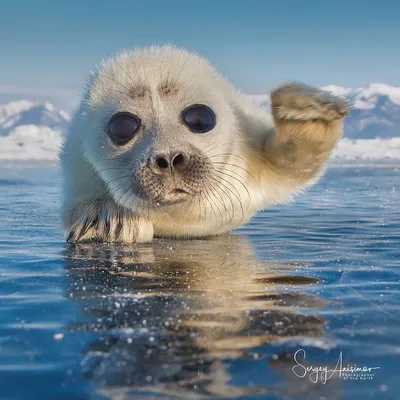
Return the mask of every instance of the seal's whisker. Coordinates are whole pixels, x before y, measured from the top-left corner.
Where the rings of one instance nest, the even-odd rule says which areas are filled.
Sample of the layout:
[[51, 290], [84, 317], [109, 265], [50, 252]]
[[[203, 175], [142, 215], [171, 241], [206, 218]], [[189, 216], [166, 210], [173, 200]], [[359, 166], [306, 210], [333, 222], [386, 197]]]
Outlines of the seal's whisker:
[[[228, 190], [235, 196], [239, 203], [241, 208], [242, 215], [241, 220], [243, 220], [244, 216], [244, 210], [240, 195], [240, 193], [237, 194], [233, 192], [225, 185], [225, 188]], [[230, 184], [234, 187], [229, 181], [225, 181]], [[235, 189], [237, 190], [236, 187]], [[218, 183], [218, 180], [217, 181]]]
[[206, 152], [211, 152], [215, 149], [222, 146], [228, 145], [232, 145], [232, 142], [230, 141], [225, 141], [227, 142], [215, 143], [211, 143], [203, 148], [203, 151]]
[[211, 204], [209, 204], [209, 199], [208, 194], [203, 192], [204, 194], [203, 198], [203, 202], [205, 213], [205, 221], [207, 221], [210, 217], [211, 219], [211, 212], [210, 215], [208, 217], [207, 212], [211, 207], [211, 211], [213, 210]]
[[[235, 194], [230, 188], [226, 186], [226, 184], [220, 181], [216, 178], [214, 177], [210, 177], [215, 183], [217, 185], [220, 187], [222, 186], [225, 189], [233, 195], [234, 195], [240, 204], [241, 204], [241, 200], [240, 195], [239, 193]], [[232, 221], [234, 216], [235, 210], [234, 203], [231, 197], [225, 190], [221, 189], [226, 194], [230, 201], [232, 206], [233, 215], [232, 216]], [[233, 186], [234, 189], [236, 190], [237, 189]]]
[[240, 174], [235, 171], [232, 170], [227, 168], [220, 168], [216, 167], [215, 170], [217, 172], [221, 174], [223, 174], [237, 181], [243, 188], [247, 193], [249, 198], [250, 198], [248, 187], [245, 182], [244, 179], [243, 175]]
[[215, 165], [226, 165], [234, 167], [242, 170], [246, 172], [246, 174], [247, 174], [254, 179], [255, 182], [257, 182], [257, 181], [253, 175], [245, 168], [236, 164], [228, 163], [229, 162], [215, 161], [210, 162]]
[[193, 198], [189, 201], [188, 200], [187, 206], [183, 212], [183, 214], [188, 216], [190, 220], [190, 218], [195, 208], [196, 200], [199, 200], [199, 209], [200, 207], [200, 201], [199, 199], [200, 195], [197, 196]]
[[111, 88], [107, 89], [117, 93], [124, 95], [130, 98], [132, 98], [132, 96], [128, 93], [116, 90], [116, 89]]
[[[199, 200], [200, 216], [201, 214], [204, 218], [204, 220], [207, 220], [207, 212], [206, 199], [204, 195], [204, 192], [201, 192], [199, 196]], [[202, 210], [204, 207], [204, 215], [202, 211]], [[194, 208], [192, 211], [192, 215], [194, 210]]]
[[[220, 219], [222, 225], [223, 221], [224, 220], [222, 211], [218, 205], [213, 201], [213, 205], [217, 208], [221, 218]], [[207, 187], [206, 185], [206, 190], [208, 194], [210, 189], [212, 195], [212, 192], [213, 194], [212, 189], [210, 186]], [[217, 199], [217, 197], [215, 196], [209, 195], [209, 197], [210, 201], [215, 198], [216, 201]], [[217, 216], [216, 219], [218, 220]], [[212, 205], [211, 206], [213, 209]]]
[[[164, 219], [165, 220], [173, 220], [173, 215], [167, 210], [172, 206], [168, 205], [164, 205], [166, 206], [158, 205], [160, 204], [156, 201], [152, 200], [149, 202], [151, 202], [152, 210], [155, 212], [159, 211]], [[166, 214], [166, 215], [164, 214], [165, 212]]]
[[159, 77], [159, 80], [162, 84], [163, 80], [163, 64], [164, 58], [164, 54], [162, 51], [160, 59]]
[[[173, 217], [169, 211], [168, 211], [166, 207], [165, 208], [161, 207], [158, 207], [159, 211], [160, 210], [162, 217], [163, 215], [164, 220], [167, 220], [169, 216], [169, 219], [173, 219]], [[164, 213], [164, 212], [167, 214], [166, 216]]]
[[[215, 173], [220, 175], [217, 177], [226, 181], [235, 188], [236, 191], [238, 192], [237, 188], [230, 182], [220, 176], [223, 175], [224, 175], [230, 178], [234, 179], [243, 187], [246, 192], [248, 196], [248, 198], [250, 198], [250, 194], [246, 186], [241, 180], [236, 177], [229, 174], [226, 170], [216, 169], [215, 168]], [[228, 171], [231, 172], [233, 171]]]
[[[140, 82], [142, 86], [145, 86], [145, 82], [140, 72], [136, 62], [134, 59], [130, 58], [130, 60], [132, 63], [136, 71], [139, 78]], [[114, 62], [125, 72], [130, 79], [133, 84], [134, 82], [132, 78], [124, 68], [118, 63], [117, 58], [118, 56], [114, 57], [111, 57], [113, 61]]]
[[109, 167], [100, 169], [96, 171], [92, 174], [92, 176], [97, 175], [99, 176], [102, 173], [111, 170], [123, 171], [126, 172], [126, 168], [120, 166], [118, 167]]
[[[232, 188], [233, 191], [234, 189], [238, 197], [241, 197], [240, 194], [239, 190], [228, 180], [219, 175], [214, 175], [214, 180], [220, 184], [226, 187], [226, 183], [225, 185], [224, 182], [228, 183]], [[215, 172], [217, 172], [216, 170]]]
[[[90, 181], [93, 179], [94, 179], [99, 182], [103, 182], [105, 184], [107, 183], [104, 181], [103, 180], [99, 174], [101, 172], [103, 172], [107, 170], [111, 170], [115, 169], [120, 170], [125, 172], [126, 170], [122, 168], [115, 168], [109, 167], [111, 168], [106, 168], [102, 170], [97, 171], [92, 174], [88, 178], [81, 182], [80, 181], [80, 185], [85, 185]], [[99, 191], [95, 191], [92, 197], [92, 201], [93, 200], [95, 199], [97, 195], [101, 193], [102, 189], [97, 190]], [[120, 176], [119, 176], [118, 179], [122, 177]]]
[[231, 205], [231, 216], [229, 222], [232, 222], [234, 215], [234, 205], [232, 200], [229, 194], [220, 186], [218, 187], [212, 180], [208, 182], [214, 189], [213, 193], [215, 193], [214, 196], [218, 195], [221, 200], [222, 203], [224, 208], [228, 215], [229, 217], [229, 212], [224, 201], [221, 193], [218, 193], [218, 189], [221, 189], [222, 191], [227, 197], [230, 201]]
[[224, 200], [222, 194], [218, 192], [218, 189], [221, 189], [223, 193], [229, 197], [229, 196], [222, 188], [217, 186], [213, 181], [209, 181], [209, 183], [211, 187], [215, 197], [219, 199], [221, 203], [228, 215], [229, 215], [229, 212], [226, 205]]
[[186, 64], [191, 54], [189, 53], [188, 53], [180, 69], [180, 70], [175, 79], [176, 83], [180, 82], [179, 81], [179, 79]]
[[[116, 203], [119, 204], [121, 200], [128, 192], [131, 188], [129, 184], [128, 186], [125, 181], [119, 185], [113, 188], [114, 190], [112, 191], [116, 193], [114, 194], [113, 192], [113, 197]], [[119, 192], [124, 188], [125, 188], [125, 190], [117, 196], [114, 195]]]
[[99, 73], [98, 72], [98, 76], [100, 76], [110, 80], [119, 85], [125, 89], [129, 92], [131, 89], [119, 82], [113, 78], [103, 74]]
[[207, 187], [205, 187], [205, 193], [207, 201], [208, 199], [208, 204], [210, 208], [213, 213], [216, 220], [218, 221], [218, 218], [215, 211], [214, 207], [215, 203], [213, 201], [211, 204], [211, 197]]
[[245, 164], [249, 166], [249, 162], [242, 157], [235, 153], [229, 152], [225, 153], [217, 154], [209, 156], [210, 159], [217, 157], [224, 156], [231, 156], [236, 157], [242, 160]]
[[190, 218], [197, 202], [198, 199], [199, 201], [199, 209], [200, 207], [200, 202], [199, 197], [201, 196], [196, 196], [196, 197], [191, 199], [188, 203], [186, 209], [185, 207], [184, 214], [186, 215]]
[[[209, 152], [211, 152], [215, 149], [219, 147], [230, 143], [228, 142], [224, 143], [220, 143], [216, 144], [212, 143], [206, 146], [202, 149], [203, 153], [206, 154]], [[203, 157], [206, 158], [208, 157]]]
[[172, 61], [172, 52], [171, 52], [168, 65], [167, 73], [166, 84], [169, 85], [170, 83], [170, 76]]
[[[205, 197], [203, 192], [201, 192], [199, 200], [199, 205], [200, 211], [199, 215], [202, 215], [203, 217], [202, 209], [204, 209], [204, 220], [207, 220], [207, 212], [206, 197]], [[194, 209], [193, 210], [194, 212]]]
[[115, 183], [121, 181], [119, 180], [123, 180], [123, 184], [125, 185], [126, 183], [126, 179], [130, 176], [128, 175], [121, 175], [110, 179], [107, 179], [107, 181], [105, 181], [106, 185], [110, 187], [112, 184], [113, 189], [116, 190], [117, 190], [117, 186], [114, 185]]
[[200, 71], [198, 72], [183, 82], [181, 84], [177, 89], [177, 91], [181, 91], [179, 90], [183, 87], [188, 83], [195, 77], [201, 74], [202, 73], [204, 72], [202, 71]]
[[[133, 85], [135, 85], [135, 84], [132, 77], [128, 73], [121, 65], [117, 60], [117, 57], [114, 57], [108, 53], [104, 51], [102, 51], [106, 54], [116, 63], [127, 76], [129, 78]], [[138, 74], [139, 78], [141, 78], [139, 74], [138, 70], [137, 70]], [[136, 69], [137, 69], [136, 64], [134, 62], [133, 64], [135, 65]], [[142, 83], [143, 85], [143, 80]]]
[[[195, 199], [196, 200], [198, 196], [195, 197], [195, 198], [188, 202], [188, 206], [186, 208], [184, 212], [185, 215], [192, 215], [196, 203]], [[199, 201], [199, 208], [200, 206], [200, 199]], [[190, 214], [189, 212], [190, 209]]]

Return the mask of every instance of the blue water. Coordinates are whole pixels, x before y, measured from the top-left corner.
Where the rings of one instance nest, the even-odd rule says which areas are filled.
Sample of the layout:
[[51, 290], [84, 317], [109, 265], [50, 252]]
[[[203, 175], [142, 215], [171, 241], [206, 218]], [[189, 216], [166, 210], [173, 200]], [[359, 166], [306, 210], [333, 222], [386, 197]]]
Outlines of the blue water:
[[[168, 399], [191, 398], [296, 399], [400, 399], [400, 165], [330, 167], [320, 183], [299, 197], [293, 205], [274, 207], [258, 214], [250, 224], [229, 235], [210, 240], [186, 241], [156, 240], [152, 245], [126, 246], [100, 244], [66, 245], [58, 230], [59, 187], [60, 181], [58, 168], [0, 168], [0, 399]], [[344, 365], [375, 367], [366, 373], [334, 374], [324, 383], [323, 373], [302, 375], [303, 365], [334, 369], [341, 353]]]

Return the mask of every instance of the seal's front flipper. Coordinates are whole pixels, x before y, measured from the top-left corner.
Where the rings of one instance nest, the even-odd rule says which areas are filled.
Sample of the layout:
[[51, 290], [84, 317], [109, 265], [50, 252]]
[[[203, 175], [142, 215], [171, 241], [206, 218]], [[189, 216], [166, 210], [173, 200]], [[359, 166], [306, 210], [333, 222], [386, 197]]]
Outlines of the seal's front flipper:
[[290, 83], [281, 86], [271, 92], [271, 106], [275, 129], [275, 136], [265, 142], [265, 153], [268, 160], [282, 175], [290, 177], [300, 183], [306, 183], [318, 175], [342, 133], [342, 119], [348, 115], [349, 103], [344, 99], [324, 91], [299, 83]]
[[152, 241], [153, 237], [153, 226], [151, 222], [110, 202], [110, 204], [104, 204], [95, 201], [77, 205], [64, 212], [63, 219], [63, 227], [66, 240], [71, 243], [87, 241], [117, 242], [124, 243], [143, 243]]

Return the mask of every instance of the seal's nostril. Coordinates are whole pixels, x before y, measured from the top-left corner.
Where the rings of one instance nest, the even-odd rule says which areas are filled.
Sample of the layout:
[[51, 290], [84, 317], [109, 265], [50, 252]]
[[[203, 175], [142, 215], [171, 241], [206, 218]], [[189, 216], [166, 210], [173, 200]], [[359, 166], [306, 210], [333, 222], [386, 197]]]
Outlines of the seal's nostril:
[[156, 161], [156, 164], [159, 168], [164, 169], [169, 168], [169, 163], [166, 158], [162, 157], [157, 157], [155, 161]]
[[183, 154], [182, 153], [178, 153], [180, 154], [176, 154], [172, 159], [172, 161], [171, 163], [173, 167], [176, 167], [184, 164], [185, 162], [185, 158]]
[[172, 152], [168, 154], [160, 153], [154, 156], [149, 159], [149, 166], [152, 166], [154, 171], [160, 173], [165, 173], [169, 171], [172, 172], [173, 169], [181, 169], [185, 167], [187, 163], [188, 157], [183, 153], [176, 153]]

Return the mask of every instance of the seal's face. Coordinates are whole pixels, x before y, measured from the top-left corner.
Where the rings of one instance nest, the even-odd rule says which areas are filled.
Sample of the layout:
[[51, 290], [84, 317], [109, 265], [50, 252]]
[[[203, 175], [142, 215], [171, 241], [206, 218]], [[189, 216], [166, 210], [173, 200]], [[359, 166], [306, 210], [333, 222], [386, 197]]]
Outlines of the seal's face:
[[[180, 202], [199, 193], [206, 183], [211, 165], [210, 161], [197, 149], [189, 145], [181, 144], [179, 148], [160, 152], [157, 148], [150, 148], [147, 154], [147, 159], [143, 157], [135, 167], [132, 176], [134, 189], [137, 196], [144, 200], [155, 201], [159, 204]], [[107, 126], [106, 133], [116, 146], [124, 146], [134, 139], [136, 135], [140, 133], [142, 123], [139, 116], [126, 112], [118, 112], [111, 117]], [[211, 108], [204, 105], [197, 104], [184, 109], [181, 116], [184, 124], [194, 133], [206, 133], [212, 130], [216, 124], [216, 116]]]
[[164, 47], [152, 51], [122, 54], [102, 65], [94, 75], [89, 85], [83, 108], [81, 123], [86, 126], [82, 146], [86, 157], [103, 180], [109, 192], [117, 203], [134, 210], [184, 202], [216, 190], [218, 183], [217, 175], [223, 168], [224, 161], [231, 151], [236, 133], [234, 113], [225, 93], [229, 89], [224, 79], [219, 76], [207, 62], [195, 55], [170, 47]]

